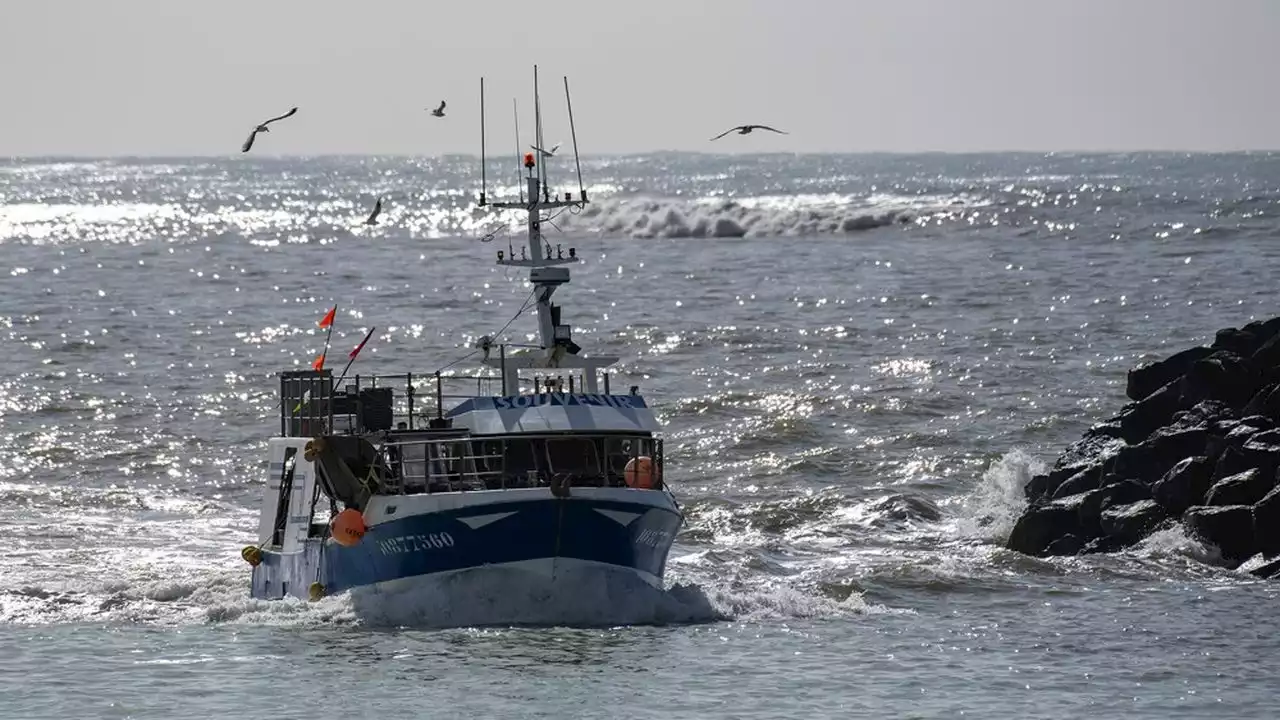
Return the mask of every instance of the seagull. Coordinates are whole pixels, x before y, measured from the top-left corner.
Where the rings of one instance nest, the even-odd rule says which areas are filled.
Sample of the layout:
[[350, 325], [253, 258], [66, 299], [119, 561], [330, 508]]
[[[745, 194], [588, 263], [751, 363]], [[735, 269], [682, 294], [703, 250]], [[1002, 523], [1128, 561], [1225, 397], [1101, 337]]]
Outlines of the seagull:
[[255, 140], [257, 134], [261, 132], [269, 132], [268, 125], [274, 122], [291, 117], [297, 112], [298, 108], [294, 107], [286, 113], [280, 116], [269, 119], [257, 125], [248, 137], [242, 146], [242, 152], [248, 152], [251, 148]]
[[377, 225], [377, 219], [382, 209], [382, 197], [379, 196], [376, 202], [373, 210], [370, 216], [364, 222], [365, 225]]
[[548, 158], [553, 157], [556, 152], [563, 143], [557, 143], [549, 149], [551, 150], [545, 150], [535, 145], [529, 146], [540, 153], [542, 157]]
[[735, 130], [741, 135], [746, 135], [757, 129], [766, 130], [780, 134], [789, 134], [787, 133], [765, 125], [753, 125], [749, 124], [735, 127], [728, 130], [715, 137], [711, 138], [712, 141], [716, 140], [735, 131]]
[[439, 106], [433, 110], [431, 110], [432, 115], [439, 117], [444, 117], [445, 113], [444, 112], [446, 106], [446, 102], [442, 100]]

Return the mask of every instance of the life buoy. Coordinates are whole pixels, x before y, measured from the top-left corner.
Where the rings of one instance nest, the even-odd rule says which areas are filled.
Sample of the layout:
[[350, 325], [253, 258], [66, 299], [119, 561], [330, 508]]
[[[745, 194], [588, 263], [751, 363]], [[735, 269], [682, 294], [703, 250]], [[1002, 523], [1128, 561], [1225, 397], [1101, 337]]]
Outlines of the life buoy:
[[660, 480], [652, 459], [647, 456], [639, 456], [628, 461], [624, 469], [624, 479], [627, 486], [636, 489], [655, 489], [659, 488]]
[[367, 530], [362, 513], [352, 508], [347, 508], [337, 514], [330, 523], [331, 534], [337, 544], [346, 547], [352, 547], [359, 543]]

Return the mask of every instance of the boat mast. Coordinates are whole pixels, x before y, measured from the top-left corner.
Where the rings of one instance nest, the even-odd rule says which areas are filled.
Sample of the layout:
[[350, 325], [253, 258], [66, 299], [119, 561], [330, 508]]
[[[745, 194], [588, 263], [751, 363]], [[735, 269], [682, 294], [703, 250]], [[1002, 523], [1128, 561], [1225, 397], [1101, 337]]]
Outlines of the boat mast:
[[[617, 361], [614, 357], [581, 357], [581, 348], [573, 341], [570, 325], [561, 322], [561, 307], [550, 301], [557, 288], [570, 282], [570, 272], [566, 265], [580, 261], [575, 247], [569, 247], [567, 257], [558, 243], [554, 250], [544, 239], [541, 226], [553, 217], [544, 217], [545, 212], [585, 206], [588, 201], [581, 181], [575, 129], [573, 130], [575, 163], [579, 166], [579, 192], [576, 200], [572, 191], [553, 196], [546, 180], [545, 155], [543, 151], [541, 105], [538, 93], [537, 65], [534, 65], [535, 142], [532, 151], [524, 155], [524, 195], [519, 202], [487, 202], [485, 194], [481, 194], [479, 205], [526, 212], [527, 248], [521, 248], [519, 259], [499, 250], [496, 263], [506, 267], [529, 267], [529, 281], [534, 287], [534, 299], [538, 317], [539, 350], [508, 356], [503, 361], [487, 360], [487, 364], [504, 369], [506, 388], [518, 388], [518, 370], [524, 368], [574, 368], [584, 370], [583, 391], [597, 393], [597, 371]], [[567, 77], [565, 81], [566, 103], [570, 106]], [[485, 162], [483, 144], [481, 163]], [[570, 125], [574, 125], [570, 109]], [[483, 109], [483, 82], [481, 105]]]

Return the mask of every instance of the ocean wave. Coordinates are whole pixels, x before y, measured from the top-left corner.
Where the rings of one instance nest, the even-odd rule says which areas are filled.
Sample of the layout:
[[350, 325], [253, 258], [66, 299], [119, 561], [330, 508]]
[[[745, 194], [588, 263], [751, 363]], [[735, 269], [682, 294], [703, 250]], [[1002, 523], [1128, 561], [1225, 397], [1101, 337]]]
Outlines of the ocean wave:
[[734, 198], [710, 197], [691, 199], [645, 196], [618, 196], [596, 201], [577, 214], [568, 213], [555, 221], [560, 227], [638, 238], [720, 238], [848, 234], [912, 222], [941, 213], [952, 213], [958, 208], [985, 204], [983, 200], [974, 197], [937, 195], [916, 197], [879, 195], [865, 197], [832, 194], [828, 195], [778, 195]]

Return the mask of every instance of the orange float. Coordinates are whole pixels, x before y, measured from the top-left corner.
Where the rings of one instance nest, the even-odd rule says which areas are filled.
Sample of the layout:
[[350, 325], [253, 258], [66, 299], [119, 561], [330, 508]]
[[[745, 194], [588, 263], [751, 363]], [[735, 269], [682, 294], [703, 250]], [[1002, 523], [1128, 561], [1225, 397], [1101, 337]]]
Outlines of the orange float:
[[361, 513], [354, 509], [348, 508], [338, 513], [330, 523], [331, 534], [337, 544], [347, 547], [355, 546], [360, 542], [367, 529]]
[[646, 455], [630, 459], [624, 469], [624, 478], [627, 486], [636, 489], [656, 489], [659, 481], [652, 459]]

